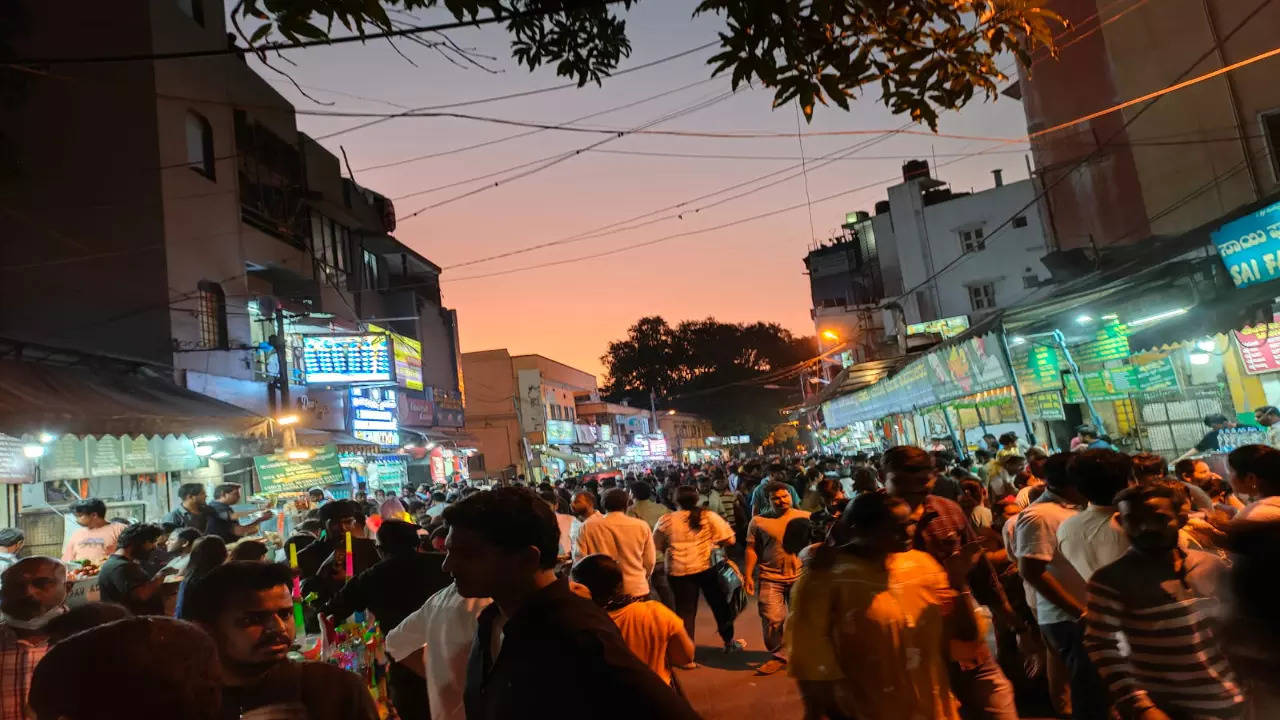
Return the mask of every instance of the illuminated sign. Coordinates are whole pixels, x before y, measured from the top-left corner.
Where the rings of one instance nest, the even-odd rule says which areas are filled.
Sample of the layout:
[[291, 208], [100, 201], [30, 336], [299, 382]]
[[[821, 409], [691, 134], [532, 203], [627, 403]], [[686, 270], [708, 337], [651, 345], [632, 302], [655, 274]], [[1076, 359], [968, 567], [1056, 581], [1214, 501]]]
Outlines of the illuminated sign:
[[394, 389], [366, 388], [351, 388], [349, 402], [352, 433], [353, 437], [382, 446], [395, 446], [399, 444], [399, 430], [396, 397]]
[[960, 334], [970, 327], [968, 316], [955, 316], [921, 323], [909, 324], [906, 331], [907, 336], [922, 334], [937, 334], [946, 339]]
[[577, 436], [574, 424], [570, 421], [556, 420], [548, 420], [546, 423], [546, 440], [547, 444], [563, 445], [571, 445], [577, 442]]
[[414, 390], [424, 390], [422, 366], [422, 345], [419, 341], [382, 328], [371, 323], [368, 327], [369, 332], [384, 333], [391, 337], [396, 380], [398, 385]]
[[392, 382], [394, 378], [388, 336], [384, 334], [365, 334], [361, 335], [303, 335], [303, 364], [308, 384]]
[[1226, 224], [1209, 234], [1236, 287], [1241, 288], [1275, 279], [1280, 276], [1280, 202], [1271, 205]]

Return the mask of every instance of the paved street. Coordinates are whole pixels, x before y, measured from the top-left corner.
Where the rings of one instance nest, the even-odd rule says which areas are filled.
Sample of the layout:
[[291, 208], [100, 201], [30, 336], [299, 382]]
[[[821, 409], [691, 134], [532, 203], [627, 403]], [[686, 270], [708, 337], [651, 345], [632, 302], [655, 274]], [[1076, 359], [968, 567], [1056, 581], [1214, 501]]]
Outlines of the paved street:
[[710, 609], [703, 602], [698, 613], [696, 635], [698, 669], [677, 672], [678, 682], [695, 709], [707, 720], [750, 717], [761, 720], [800, 718], [802, 714], [800, 698], [794, 682], [783, 670], [771, 676], [755, 676], [753, 669], [769, 658], [763, 647], [760, 621], [754, 598], [736, 621], [737, 637], [747, 640], [746, 652], [726, 655], [721, 651]]

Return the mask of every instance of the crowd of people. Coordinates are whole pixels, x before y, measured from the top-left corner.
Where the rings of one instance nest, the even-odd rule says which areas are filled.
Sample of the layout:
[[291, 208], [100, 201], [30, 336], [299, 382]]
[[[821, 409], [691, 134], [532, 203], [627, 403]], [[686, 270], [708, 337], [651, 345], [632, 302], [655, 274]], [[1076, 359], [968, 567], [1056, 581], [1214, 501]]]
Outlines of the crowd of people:
[[[548, 717], [696, 718], [681, 689], [679, 669], [695, 668], [696, 618], [703, 602], [715, 619], [714, 653], [748, 650], [734, 629], [754, 595], [765, 651], [752, 669], [761, 676], [785, 671], [798, 685], [805, 719], [1015, 718], [1030, 712], [1090, 719], [1262, 718], [1280, 710], [1274, 689], [1280, 618], [1272, 601], [1280, 542], [1280, 450], [1250, 445], [1229, 453], [1230, 479], [1219, 478], [1203, 460], [1120, 453], [1095, 436], [1052, 455], [1009, 434], [962, 458], [947, 447], [896, 446], [876, 455], [761, 457], [737, 463], [670, 465], [551, 482], [421, 487], [334, 500], [317, 487], [288, 539], [261, 532], [269, 511], [238, 512], [240, 488], [183, 485], [178, 507], [159, 524], [113, 522], [102, 501], [82, 500], [71, 508], [78, 522], [61, 559], [24, 555], [22, 532], [0, 529], [0, 720], [94, 720], [104, 717], [377, 719], [379, 712], [362, 677], [326, 663], [298, 660], [297, 594], [307, 598], [302, 629], [312, 632], [359, 612], [371, 614], [386, 636], [390, 706], [398, 718], [446, 720]], [[102, 601], [67, 609], [68, 567], [96, 566]]]

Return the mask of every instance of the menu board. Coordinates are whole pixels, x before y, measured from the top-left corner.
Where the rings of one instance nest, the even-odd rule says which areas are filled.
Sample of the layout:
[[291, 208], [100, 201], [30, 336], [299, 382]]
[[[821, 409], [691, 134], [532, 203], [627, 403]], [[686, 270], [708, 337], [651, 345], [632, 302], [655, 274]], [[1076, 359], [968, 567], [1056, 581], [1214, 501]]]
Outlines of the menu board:
[[[1136, 387], [1133, 369], [1130, 365], [1119, 368], [1080, 373], [1080, 379], [1083, 383], [1090, 400], [1116, 400], [1125, 399]], [[1084, 399], [1080, 394], [1075, 378], [1066, 378], [1065, 383], [1065, 401], [1071, 403], [1083, 403]]]
[[1139, 389], [1144, 392], [1149, 392], [1179, 389], [1178, 377], [1171, 357], [1167, 356], [1156, 361], [1135, 366], [1136, 379]]
[[1024, 354], [1013, 357], [1013, 362], [1016, 370], [1020, 388], [1023, 393], [1035, 393], [1043, 391], [1061, 389], [1062, 384], [1061, 368], [1062, 364], [1058, 348], [1046, 346], [1033, 346]]
[[314, 487], [341, 483], [344, 479], [336, 448], [331, 445], [323, 448], [307, 459], [291, 459], [284, 455], [255, 456], [254, 461], [262, 494], [268, 494], [305, 490]]
[[1239, 331], [1233, 331], [1243, 365], [1249, 374], [1257, 374], [1280, 371], [1280, 323], [1273, 322], [1249, 326]]
[[390, 382], [394, 379], [388, 334], [365, 334], [361, 335], [303, 335], [303, 362], [307, 384]]
[[40, 459], [41, 481], [80, 479], [89, 477], [84, 441], [75, 435], [62, 435], [52, 443], [46, 445], [45, 453]]
[[33, 481], [33, 467], [31, 462], [25, 455], [23, 449], [25, 443], [21, 439], [0, 433], [0, 483], [25, 483]]
[[1098, 330], [1093, 341], [1072, 348], [1071, 353], [1076, 362], [1081, 364], [1101, 362], [1111, 360], [1127, 358], [1130, 354], [1128, 326], [1113, 322]]
[[1065, 421], [1066, 419], [1061, 393], [1057, 391], [1050, 391], [1024, 395], [1024, 401], [1026, 405], [1028, 414], [1033, 420], [1048, 421]]

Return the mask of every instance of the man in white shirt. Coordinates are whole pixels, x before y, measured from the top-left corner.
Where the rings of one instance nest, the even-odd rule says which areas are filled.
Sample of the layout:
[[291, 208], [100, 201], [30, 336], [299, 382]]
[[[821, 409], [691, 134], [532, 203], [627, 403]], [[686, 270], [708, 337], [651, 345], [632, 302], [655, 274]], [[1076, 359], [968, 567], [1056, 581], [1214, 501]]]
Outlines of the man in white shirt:
[[1239, 512], [1237, 519], [1255, 521], [1280, 520], [1280, 450], [1262, 445], [1248, 445], [1234, 450], [1227, 456], [1230, 470], [1230, 482], [1235, 492], [1254, 500]]
[[1130, 485], [1132, 463], [1127, 455], [1111, 450], [1099, 449], [1082, 451], [1069, 465], [1069, 474], [1074, 477], [1077, 486], [1089, 503], [1085, 509], [1063, 521], [1057, 532], [1060, 551], [1084, 581], [1088, 581], [1096, 570], [1117, 560], [1129, 549], [1130, 544], [1127, 536], [1115, 518], [1116, 509], [1112, 502], [1116, 495]]
[[474, 643], [479, 613], [492, 602], [490, 598], [465, 598], [458, 593], [456, 585], [452, 583], [430, 597], [422, 606], [386, 635], [385, 646], [387, 653], [398, 662], [425, 676], [431, 720], [466, 720], [463, 696], [469, 656]]
[[1070, 676], [1072, 715], [1079, 720], [1108, 717], [1108, 696], [1099, 676], [1084, 650], [1081, 620], [1085, 614], [1087, 595], [1085, 581], [1061, 552], [1057, 532], [1065, 521], [1078, 513], [1085, 500], [1067, 468], [1072, 456], [1066, 453], [1060, 453], [1049, 458], [1045, 465], [1046, 491], [1017, 516], [1014, 530], [1015, 552], [1020, 574], [1033, 591], [1037, 621], [1048, 645], [1063, 661]]
[[574, 518], [570, 526], [569, 547], [573, 562], [576, 562], [586, 555], [578, 553], [578, 545], [582, 529], [587, 523], [597, 521], [603, 518], [602, 514], [595, 509], [595, 496], [587, 490], [579, 490], [573, 494], [570, 507]]
[[625, 490], [614, 488], [604, 492], [602, 504], [606, 512], [602, 518], [584, 523], [579, 534], [574, 551], [575, 559], [594, 554], [604, 554], [614, 559], [622, 570], [623, 580], [622, 592], [627, 596], [646, 597], [650, 594], [649, 577], [655, 566], [655, 548], [651, 526], [643, 520], [627, 516], [626, 511], [629, 504], [629, 495]]
[[571, 556], [572, 550], [570, 535], [575, 520], [573, 516], [555, 512], [558, 505], [558, 498], [554, 490], [545, 490], [538, 493], [540, 498], [552, 509], [557, 521], [559, 532], [559, 562], [566, 562]]

